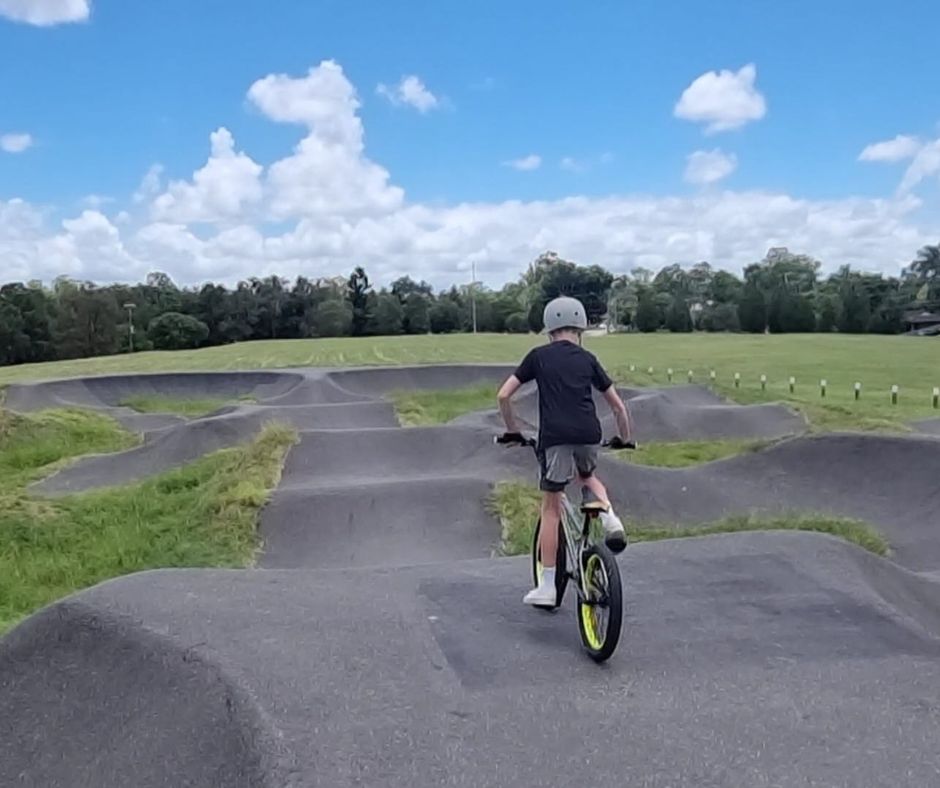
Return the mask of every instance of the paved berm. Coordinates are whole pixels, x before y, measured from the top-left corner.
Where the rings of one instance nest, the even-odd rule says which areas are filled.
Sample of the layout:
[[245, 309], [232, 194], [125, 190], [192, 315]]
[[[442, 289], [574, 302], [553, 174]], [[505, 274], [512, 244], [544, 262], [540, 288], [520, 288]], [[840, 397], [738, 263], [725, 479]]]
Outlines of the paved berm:
[[[624, 636], [615, 657], [599, 668], [581, 653], [570, 597], [557, 615], [543, 614], [520, 605], [529, 574], [527, 558], [494, 558], [501, 530], [486, 506], [494, 481], [535, 476], [531, 452], [494, 446], [495, 412], [471, 414], [443, 427], [400, 428], [386, 393], [499, 383], [508, 368], [479, 366], [99, 378], [10, 387], [7, 406], [23, 411], [66, 404], [103, 409], [144, 434], [143, 445], [126, 453], [83, 459], [37, 486], [37, 493], [55, 495], [138, 479], [250, 438], [268, 420], [287, 421], [301, 434], [261, 523], [266, 552], [254, 570], [161, 570], [116, 578], [37, 612], [0, 642], [0, 786], [556, 786], [582, 784], [658, 787], [940, 786], [940, 441], [928, 435], [803, 435], [804, 421], [784, 407], [730, 405], [700, 387], [624, 391], [637, 419], [640, 440], [733, 437], [781, 439], [759, 452], [684, 470], [649, 469], [604, 456], [601, 467], [622, 512], [649, 522], [694, 523], [741, 511], [821, 510], [864, 518], [882, 530], [894, 548], [889, 561], [829, 536], [790, 532], [749, 533], [633, 545], [620, 557], [626, 591]], [[202, 419], [143, 417], [117, 405], [136, 393], [254, 398]], [[519, 408], [530, 425], [535, 423], [535, 392], [524, 392]]]

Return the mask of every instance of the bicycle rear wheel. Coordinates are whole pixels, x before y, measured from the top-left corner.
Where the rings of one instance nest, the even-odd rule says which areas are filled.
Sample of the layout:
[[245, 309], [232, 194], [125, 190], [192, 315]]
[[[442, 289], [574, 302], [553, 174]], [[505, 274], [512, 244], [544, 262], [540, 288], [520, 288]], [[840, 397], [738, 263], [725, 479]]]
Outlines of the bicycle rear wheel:
[[[562, 529], [559, 523], [558, 536], [558, 545], [556, 553], [556, 571], [555, 575], [556, 597], [556, 604], [552, 606], [536, 606], [544, 610], [554, 610], [561, 605], [568, 582], [568, 576], [566, 563], [567, 555], [564, 544]], [[540, 539], [541, 521], [539, 518], [534, 531], [532, 550], [532, 566], [533, 580], [536, 586], [541, 583], [542, 575], [541, 553], [539, 543]]]
[[590, 657], [597, 662], [604, 662], [614, 653], [620, 638], [622, 622], [622, 584], [618, 565], [609, 549], [604, 544], [593, 544], [583, 552], [582, 581], [586, 594], [579, 588], [578, 613], [579, 630], [583, 644]]

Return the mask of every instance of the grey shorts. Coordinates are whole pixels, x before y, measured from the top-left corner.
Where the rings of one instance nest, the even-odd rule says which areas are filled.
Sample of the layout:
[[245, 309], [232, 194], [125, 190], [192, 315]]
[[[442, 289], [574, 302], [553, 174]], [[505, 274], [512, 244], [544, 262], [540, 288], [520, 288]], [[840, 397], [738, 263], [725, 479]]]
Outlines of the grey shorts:
[[549, 492], [561, 492], [574, 479], [576, 474], [583, 479], [592, 476], [597, 466], [598, 445], [558, 445], [539, 451], [540, 473], [540, 489]]

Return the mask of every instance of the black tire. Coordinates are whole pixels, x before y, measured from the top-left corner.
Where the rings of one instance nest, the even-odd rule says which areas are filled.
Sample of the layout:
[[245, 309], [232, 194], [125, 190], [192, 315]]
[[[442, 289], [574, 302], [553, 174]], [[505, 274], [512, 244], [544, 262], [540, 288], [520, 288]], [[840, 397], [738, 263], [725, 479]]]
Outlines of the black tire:
[[[568, 575], [566, 563], [567, 556], [560, 525], [559, 523], [558, 544], [556, 555], [556, 573], [555, 577], [556, 595], [556, 604], [552, 606], [535, 606], [540, 609], [549, 611], [557, 609], [561, 605], [568, 582]], [[541, 556], [539, 542], [541, 523], [540, 518], [536, 524], [534, 532], [532, 550], [532, 573], [534, 585], [538, 585], [541, 579], [540, 566]]]
[[586, 600], [579, 589], [577, 618], [582, 642], [590, 657], [597, 662], [602, 662], [610, 658], [618, 645], [622, 624], [622, 586], [619, 567], [610, 550], [604, 544], [594, 544], [583, 552], [582, 582], [589, 591], [590, 598]]

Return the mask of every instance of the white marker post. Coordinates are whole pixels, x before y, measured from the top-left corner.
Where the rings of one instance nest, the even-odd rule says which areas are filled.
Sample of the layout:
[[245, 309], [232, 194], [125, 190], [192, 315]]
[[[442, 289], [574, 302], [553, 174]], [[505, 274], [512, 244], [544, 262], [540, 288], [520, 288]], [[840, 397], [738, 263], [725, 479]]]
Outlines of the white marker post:
[[762, 374], [760, 377], [761, 387], [762, 391], [766, 391], [766, 388], [767, 378], [766, 374]]
[[854, 398], [857, 402], [860, 398], [860, 395], [862, 386], [860, 382], [855, 382], [854, 387]]
[[940, 408], [940, 387], [934, 387], [932, 394], [932, 400], [933, 408], [936, 409]]
[[710, 378], [713, 382], [716, 378], [716, 372], [714, 369], [710, 370]]
[[636, 365], [634, 364], [630, 364], [629, 367], [629, 371], [632, 373], [636, 371]]
[[792, 395], [793, 394], [795, 389], [796, 379], [794, 376], [790, 376], [789, 379], [789, 391]]
[[734, 382], [735, 388], [739, 388], [740, 386], [740, 377], [741, 379], [740, 373], [736, 372], [734, 376]]
[[649, 366], [647, 371], [649, 375], [653, 376], [654, 370], [653, 366]]
[[827, 379], [821, 379], [820, 384], [821, 398], [826, 398]]
[[671, 368], [667, 368], [667, 377], [670, 384], [673, 380], [673, 369]]
[[898, 405], [899, 386], [896, 384], [891, 386], [891, 401], [893, 405]]
[[688, 382], [691, 384], [693, 381], [693, 370], [688, 370]]

